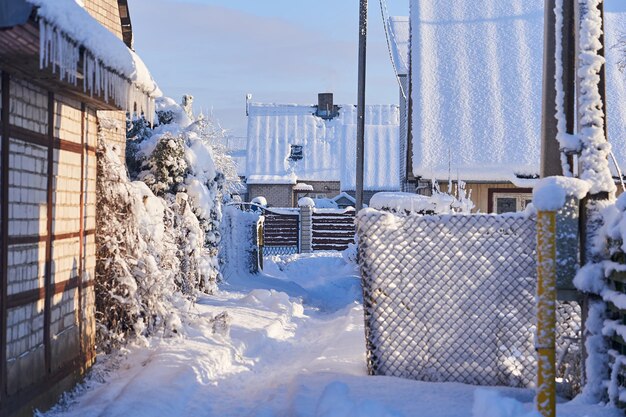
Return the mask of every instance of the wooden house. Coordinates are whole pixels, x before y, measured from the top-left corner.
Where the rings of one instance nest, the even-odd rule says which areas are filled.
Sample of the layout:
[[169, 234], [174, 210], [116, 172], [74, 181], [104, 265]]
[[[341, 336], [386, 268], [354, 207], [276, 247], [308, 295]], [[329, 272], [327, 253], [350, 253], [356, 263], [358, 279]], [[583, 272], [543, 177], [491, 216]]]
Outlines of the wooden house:
[[[448, 181], [464, 180], [472, 193], [472, 199], [480, 212], [502, 212], [522, 210], [531, 200], [531, 190], [539, 175], [544, 13], [542, 0], [503, 2], [496, 0], [466, 0], [444, 3], [410, 1], [410, 29], [394, 31], [396, 55], [402, 55], [402, 45], [410, 42], [406, 59], [409, 66], [409, 100], [406, 107], [408, 128], [405, 181], [419, 193], [429, 194], [432, 180], [437, 180], [445, 191]], [[625, 24], [626, 10], [620, 0], [606, 0], [605, 7], [608, 130], [614, 153], [622, 172], [626, 166], [626, 78], [619, 68], [622, 51], [616, 48]]]
[[[356, 125], [357, 113], [355, 105], [333, 105], [332, 93], [319, 94], [318, 105], [270, 104], [248, 103], [248, 123], [246, 181], [249, 199], [263, 195], [271, 206], [286, 207], [296, 207], [298, 199], [303, 197], [320, 198], [333, 198], [343, 192], [354, 195], [356, 172]], [[364, 200], [366, 204], [373, 194], [379, 191], [400, 191], [401, 177], [399, 167], [400, 154], [399, 131], [399, 109], [397, 105], [367, 105], [365, 111], [365, 149]]]

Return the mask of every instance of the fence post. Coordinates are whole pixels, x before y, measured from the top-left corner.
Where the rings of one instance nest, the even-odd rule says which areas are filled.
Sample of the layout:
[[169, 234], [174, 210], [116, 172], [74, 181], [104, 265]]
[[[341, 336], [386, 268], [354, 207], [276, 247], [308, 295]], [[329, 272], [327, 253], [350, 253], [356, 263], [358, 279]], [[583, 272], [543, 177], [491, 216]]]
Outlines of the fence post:
[[256, 224], [256, 240], [257, 244], [256, 259], [256, 267], [254, 272], [258, 272], [263, 270], [264, 266], [263, 261], [264, 253], [264, 216], [260, 216]]
[[543, 417], [554, 417], [556, 410], [556, 399], [555, 338], [556, 316], [556, 211], [539, 211], [537, 218], [537, 337], [537, 363], [538, 367], [537, 374], [537, 409]]
[[311, 198], [305, 197], [299, 200], [298, 203], [300, 210], [300, 231], [299, 229], [300, 237], [300, 253], [310, 253], [313, 251], [312, 242], [313, 227], [312, 220], [312, 215], [315, 204]]

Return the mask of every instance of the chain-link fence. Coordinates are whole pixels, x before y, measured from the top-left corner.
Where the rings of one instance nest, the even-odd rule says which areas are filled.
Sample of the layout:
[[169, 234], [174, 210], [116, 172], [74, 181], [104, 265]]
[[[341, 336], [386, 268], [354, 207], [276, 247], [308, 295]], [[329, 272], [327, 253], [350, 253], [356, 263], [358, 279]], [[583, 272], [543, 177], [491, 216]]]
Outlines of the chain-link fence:
[[298, 253], [298, 246], [264, 246], [259, 249], [262, 251], [261, 257], [262, 256], [289, 255]]
[[[359, 258], [363, 283], [368, 365], [371, 374], [396, 376], [429, 381], [453, 381], [482, 385], [502, 385], [525, 387], [534, 385], [536, 369], [534, 341], [535, 321], [536, 251], [535, 220], [518, 215], [500, 216], [486, 215], [404, 216], [373, 210], [361, 211], [357, 218]], [[577, 335], [580, 325], [580, 313], [575, 304], [563, 303], [559, 308], [561, 336], [558, 340], [561, 375], [569, 373], [567, 378], [574, 379], [579, 358]]]

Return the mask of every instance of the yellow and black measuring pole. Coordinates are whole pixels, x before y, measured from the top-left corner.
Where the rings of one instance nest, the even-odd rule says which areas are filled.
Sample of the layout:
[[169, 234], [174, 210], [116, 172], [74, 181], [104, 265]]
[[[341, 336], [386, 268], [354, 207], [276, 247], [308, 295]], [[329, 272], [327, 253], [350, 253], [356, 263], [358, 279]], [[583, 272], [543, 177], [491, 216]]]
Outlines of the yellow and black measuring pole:
[[556, 282], [556, 211], [539, 211], [537, 217], [537, 326], [536, 346], [537, 354], [537, 409], [543, 417], [555, 417], [556, 404], [555, 334], [556, 330], [556, 299], [557, 295]]

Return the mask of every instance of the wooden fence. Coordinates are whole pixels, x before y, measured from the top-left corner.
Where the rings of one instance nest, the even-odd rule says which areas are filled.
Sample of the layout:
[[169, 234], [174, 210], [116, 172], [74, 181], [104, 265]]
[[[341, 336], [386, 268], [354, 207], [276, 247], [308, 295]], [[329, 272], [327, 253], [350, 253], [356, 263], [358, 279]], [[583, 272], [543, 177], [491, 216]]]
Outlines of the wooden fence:
[[313, 251], [324, 250], [334, 250], [341, 251], [346, 249], [350, 243], [354, 243], [355, 233], [355, 213], [354, 209], [341, 210], [331, 209], [314, 209], [312, 219], [312, 241]]
[[300, 241], [300, 222], [298, 209], [279, 209], [275, 210], [269, 209], [263, 209], [264, 222], [263, 233], [263, 251], [264, 255], [272, 255], [298, 253]]

